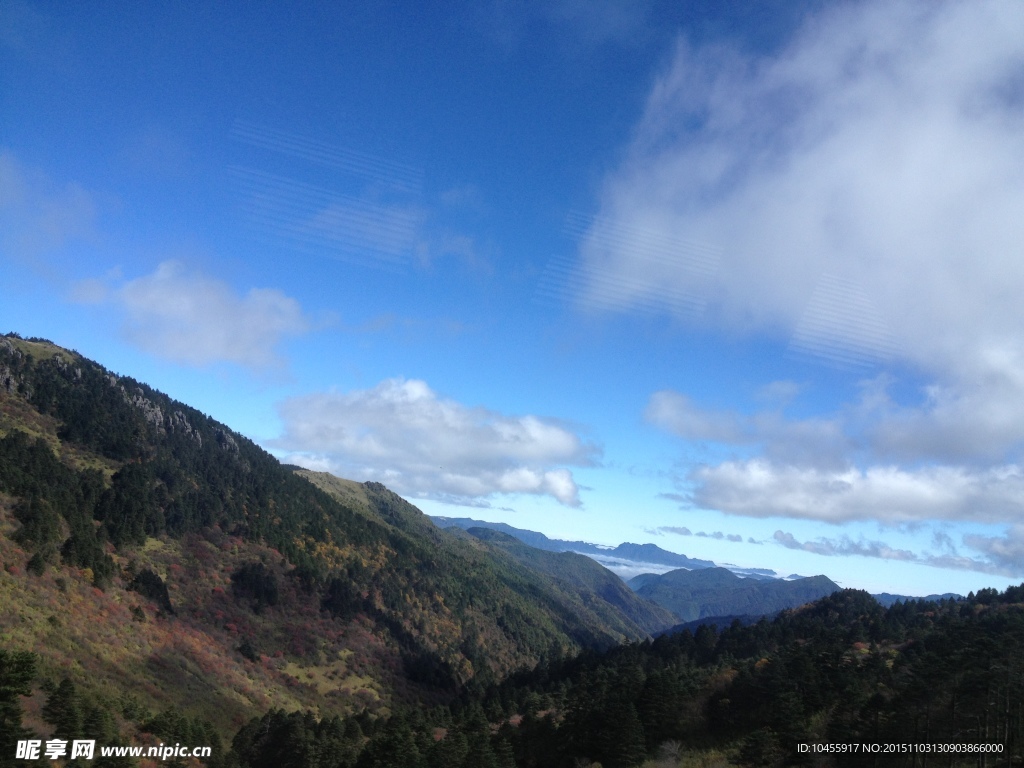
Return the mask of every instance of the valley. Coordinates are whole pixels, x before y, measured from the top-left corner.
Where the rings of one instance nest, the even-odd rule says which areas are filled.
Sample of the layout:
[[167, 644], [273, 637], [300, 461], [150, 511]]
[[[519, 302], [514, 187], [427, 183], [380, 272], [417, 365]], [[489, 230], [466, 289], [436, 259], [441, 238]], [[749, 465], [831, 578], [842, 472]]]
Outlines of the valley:
[[[162, 393], [44, 340], [0, 337], [0, 766], [16, 765], [14, 743], [30, 735], [135, 744], [172, 740], [215, 747], [205, 765], [256, 768], [287, 765], [333, 768], [547, 768], [598, 763], [605, 768], [798, 764], [797, 744], [891, 739], [1002, 744], [1004, 759], [1020, 761], [1024, 723], [1024, 587], [916, 602], [888, 595], [890, 607], [820, 576], [801, 579], [751, 578], [650, 545], [624, 545], [610, 550], [470, 520], [434, 520], [378, 482], [360, 483], [283, 464], [237, 432]], [[597, 562], [600, 556], [661, 568], [626, 582]], [[812, 764], [859, 765], [851, 756], [836, 755]]]

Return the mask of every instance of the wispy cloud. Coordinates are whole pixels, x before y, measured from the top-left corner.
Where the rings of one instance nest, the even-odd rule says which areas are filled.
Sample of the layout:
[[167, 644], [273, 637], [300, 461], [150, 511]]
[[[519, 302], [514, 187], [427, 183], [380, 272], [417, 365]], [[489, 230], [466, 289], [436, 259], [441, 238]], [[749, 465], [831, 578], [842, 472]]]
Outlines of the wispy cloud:
[[539, 6], [550, 20], [563, 24], [572, 30], [584, 41], [592, 44], [613, 43], [621, 45], [633, 46], [645, 40], [652, 28], [654, 21], [652, 13], [653, 3], [649, 0], [556, 0]]
[[231, 363], [256, 371], [281, 368], [284, 362], [277, 349], [285, 338], [308, 333], [316, 324], [302, 309], [298, 302], [277, 289], [253, 288], [241, 295], [224, 282], [185, 268], [180, 262], [168, 261], [160, 264], [153, 273], [111, 286], [100, 280], [84, 281], [77, 286], [76, 295], [80, 301], [113, 306], [123, 314], [123, 330], [128, 339], [155, 356], [192, 366]]
[[276, 130], [244, 120], [236, 120], [232, 128], [232, 136], [237, 140], [247, 144], [339, 171], [346, 175], [359, 177], [376, 185], [410, 193], [421, 193], [424, 180], [423, 169], [388, 158], [322, 141], [295, 133]]
[[918, 554], [908, 550], [894, 548], [881, 541], [853, 540], [846, 536], [835, 538], [822, 537], [815, 540], [799, 541], [790, 533], [778, 529], [773, 536], [775, 543], [786, 548], [832, 557], [856, 556], [912, 563], [947, 569], [972, 571], [1002, 576], [1017, 577], [1024, 575], [1024, 537], [1018, 529], [1010, 539], [984, 539], [988, 548], [975, 541], [972, 546], [989, 556], [984, 559], [967, 557], [957, 554], [955, 550], [939, 554]]
[[[702, 286], [718, 271], [718, 253], [716, 249], [688, 241], [665, 228], [643, 226], [571, 212], [566, 219], [564, 230], [571, 237], [584, 239], [584, 248], [589, 253], [599, 250], [613, 252], [628, 248], [636, 260], [643, 262], [643, 270], [632, 274], [611, 270], [594, 270], [590, 261], [556, 257], [548, 262], [538, 284], [537, 297], [543, 300], [578, 302], [590, 310], [615, 311], [639, 310], [654, 313], [666, 312], [695, 320], [705, 311], [708, 295]], [[669, 278], [658, 292], [650, 292], [650, 284], [661, 277]], [[688, 274], [691, 279], [680, 280], [680, 273]]]
[[743, 542], [743, 537], [737, 534], [727, 534], [721, 531], [707, 532], [701, 531], [693, 532], [688, 527], [668, 526], [662, 526], [654, 530], [659, 534], [670, 533], [682, 536], [693, 536], [703, 538], [710, 538], [718, 540], [724, 540], [732, 542]]
[[315, 255], [332, 257], [366, 265], [397, 270], [412, 263], [420, 239], [425, 213], [419, 201], [406, 195], [383, 199], [362, 195], [345, 193], [252, 168], [234, 167], [232, 171], [240, 192], [246, 217], [256, 230], [279, 239], [291, 248]]
[[[490, 249], [458, 228], [446, 224], [460, 210], [477, 202], [469, 186], [445, 191], [433, 196], [427, 193], [424, 169], [394, 159], [241, 120], [234, 123], [231, 134], [237, 142], [254, 150], [247, 163], [230, 167], [242, 214], [251, 231], [301, 253], [399, 273], [415, 267], [425, 268], [441, 258], [451, 257], [475, 270], [487, 269]], [[281, 156], [290, 161], [284, 174], [279, 170]]]
[[58, 252], [71, 241], [95, 238], [95, 225], [98, 211], [94, 195], [76, 183], [57, 183], [38, 170], [27, 167], [11, 152], [0, 149], [0, 253], [7, 258], [37, 265], [40, 259]]
[[707, 441], [736, 445], [760, 445], [769, 457], [785, 461], [802, 461], [820, 464], [836, 464], [849, 452], [850, 443], [843, 431], [841, 421], [837, 419], [810, 419], [796, 420], [786, 419], [781, 411], [764, 411], [746, 415], [731, 411], [714, 411], [701, 408], [685, 395], [668, 389], [654, 393], [650, 398], [644, 415], [647, 421], [686, 440]]
[[545, 494], [568, 506], [579, 506], [579, 488], [568, 467], [593, 464], [600, 451], [567, 427], [555, 421], [531, 415], [510, 416], [440, 397], [423, 381], [390, 378], [372, 389], [341, 393], [320, 393], [289, 399], [279, 407], [285, 433], [273, 445], [291, 453], [290, 461], [351, 476], [382, 481], [407, 495], [465, 503], [480, 503], [496, 494]]
[[968, 535], [964, 537], [964, 543], [971, 548], [983, 553], [998, 567], [1015, 576], [1024, 575], [1024, 525], [1017, 524], [1010, 527], [1005, 536], [1001, 537], [989, 537], [977, 535]]
[[[992, 344], [1022, 349], [1014, 334], [1023, 313], [1015, 298], [1024, 288], [1024, 268], [1016, 255], [1024, 230], [1019, 211], [1024, 203], [1024, 125], [1019, 74], [1024, 55], [1024, 39], [1014, 33], [1024, 19], [1018, 3], [993, 0], [966, 6], [960, 3], [870, 2], [833, 6], [809, 21], [788, 47], [769, 58], [755, 59], [721, 46], [697, 49], [681, 41], [672, 64], [652, 89], [627, 160], [607, 180], [599, 213], [581, 243], [580, 257], [588, 279], [581, 298], [606, 307], [605, 286], [622, 284], [616, 295], [623, 306], [680, 305], [686, 317], [693, 308], [679, 296], [704, 297], [703, 322], [739, 331], [789, 337], [795, 349], [850, 364], [871, 363], [899, 355], [935, 372], [955, 377], [987, 368], [984, 350]], [[647, 247], [651, 240], [701, 243], [720, 254], [713, 272], [680, 251], [668, 261]]]
[[527, 0], [493, 0], [479, 5], [477, 18], [482, 28], [506, 47], [513, 47], [539, 24], [557, 26], [569, 52], [576, 53], [607, 45], [632, 48], [647, 42], [657, 28], [653, 1], [645, 0], [555, 0], [545, 3], [532, 3]]
[[663, 526], [657, 529], [657, 530], [668, 533], [684, 536], [691, 536], [692, 532], [690, 529], [684, 526]]

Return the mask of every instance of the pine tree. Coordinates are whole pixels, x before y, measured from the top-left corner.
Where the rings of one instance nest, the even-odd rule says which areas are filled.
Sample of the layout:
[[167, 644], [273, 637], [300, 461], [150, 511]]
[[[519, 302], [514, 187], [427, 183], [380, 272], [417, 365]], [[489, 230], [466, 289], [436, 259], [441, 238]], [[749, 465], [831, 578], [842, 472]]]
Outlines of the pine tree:
[[0, 648], [0, 767], [15, 766], [16, 742], [29, 736], [28, 732], [22, 727], [22, 711], [20, 697], [31, 695], [31, 683], [35, 677], [37, 658], [35, 654], [28, 652], [10, 652]]
[[81, 703], [73, 682], [65, 676], [57, 687], [49, 695], [42, 711], [44, 719], [54, 727], [54, 737], [67, 740], [83, 738], [83, 715]]

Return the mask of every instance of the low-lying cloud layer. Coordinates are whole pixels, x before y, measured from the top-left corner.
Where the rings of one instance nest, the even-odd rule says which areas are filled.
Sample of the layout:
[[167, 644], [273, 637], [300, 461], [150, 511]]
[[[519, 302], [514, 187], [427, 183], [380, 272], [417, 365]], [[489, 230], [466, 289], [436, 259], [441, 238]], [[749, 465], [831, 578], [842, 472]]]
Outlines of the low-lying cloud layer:
[[383, 482], [409, 496], [485, 505], [494, 494], [536, 494], [549, 496], [568, 506], [579, 506], [579, 489], [568, 467], [592, 464], [599, 450], [564, 425], [533, 415], [509, 416], [439, 397], [424, 381], [400, 379], [385, 380], [372, 389], [340, 393], [320, 393], [289, 399], [279, 407], [285, 433], [274, 445], [293, 454], [289, 459], [312, 468]]

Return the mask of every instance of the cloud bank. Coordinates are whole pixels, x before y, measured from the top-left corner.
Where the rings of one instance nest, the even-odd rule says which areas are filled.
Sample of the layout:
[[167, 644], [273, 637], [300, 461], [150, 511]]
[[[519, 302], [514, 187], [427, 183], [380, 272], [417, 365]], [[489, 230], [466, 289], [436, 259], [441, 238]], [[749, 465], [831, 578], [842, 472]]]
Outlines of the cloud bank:
[[597, 448], [558, 422], [531, 415], [509, 416], [439, 397], [424, 381], [398, 378], [384, 381], [371, 389], [340, 393], [318, 393], [286, 400], [279, 408], [285, 431], [274, 446], [293, 453], [288, 459], [315, 469], [380, 481], [407, 495], [468, 504], [488, 504], [487, 499], [496, 494], [532, 494], [548, 496], [567, 506], [580, 506], [579, 489], [568, 466], [592, 465], [598, 454]]
[[[799, 350], [861, 362], [884, 361], [897, 354], [928, 370], [957, 378], [1011, 361], [1019, 372], [1019, 295], [1024, 286], [1024, 217], [1024, 49], [1024, 9], [1018, 3], [994, 1], [974, 3], [874, 2], [837, 5], [808, 22], [787, 48], [770, 58], [754, 59], [722, 47], [696, 49], [681, 41], [671, 65], [653, 87], [626, 161], [605, 183], [599, 216], [582, 242], [582, 261], [594, 295], [584, 289], [582, 299], [607, 304], [607, 285], [620, 285], [620, 304], [668, 301], [689, 317], [693, 307], [680, 296], [702, 296], [703, 321], [722, 328], [787, 337]], [[651, 251], [650, 241], [704, 243], [719, 254], [716, 268], [680, 249], [673, 260]]]
[[[597, 214], [581, 231], [579, 262], [567, 281], [582, 306], [603, 311], [666, 312], [707, 331], [769, 340], [796, 356], [866, 377], [859, 394], [826, 416], [792, 418], [782, 405], [749, 413], [708, 410], [682, 392], [654, 392], [646, 410], [648, 422], [685, 440], [731, 446], [731, 459], [693, 467], [685, 483], [691, 504], [743, 516], [800, 518], [835, 523], [872, 519], [887, 524], [941, 520], [1006, 524], [1006, 537], [964, 536], [964, 543], [988, 559], [947, 566], [1003, 570], [1024, 554], [1020, 524], [1024, 507], [1024, 302], [1024, 71], [1024, 5], [1008, 0], [974, 2], [873, 1], [833, 4], [807, 21], [784, 47], [761, 57], [722, 45], [698, 47], [680, 39], [670, 64], [655, 81], [623, 162], [605, 181]], [[880, 368], [921, 383], [916, 396], [890, 397], [896, 375], [877, 375]], [[866, 554], [853, 545], [813, 545], [824, 554]]]

